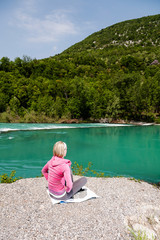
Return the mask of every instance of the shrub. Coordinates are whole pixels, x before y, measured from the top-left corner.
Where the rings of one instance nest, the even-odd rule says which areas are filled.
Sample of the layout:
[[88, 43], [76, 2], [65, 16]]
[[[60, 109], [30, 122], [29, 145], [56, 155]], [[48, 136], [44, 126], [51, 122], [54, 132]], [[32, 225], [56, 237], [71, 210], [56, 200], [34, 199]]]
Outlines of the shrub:
[[84, 169], [83, 165], [80, 165], [75, 161], [72, 166], [72, 169], [73, 175], [86, 176], [86, 175], [90, 176], [99, 177], [105, 177], [103, 172], [98, 172], [94, 170], [91, 169], [91, 168], [93, 164], [90, 162], [89, 162], [87, 167], [85, 168]]
[[21, 177], [17, 177], [19, 178], [15, 177], [16, 171], [14, 170], [12, 171], [11, 172], [9, 176], [7, 176], [9, 175], [5, 173], [2, 175], [0, 175], [0, 183], [12, 183], [20, 179], [21, 179]]

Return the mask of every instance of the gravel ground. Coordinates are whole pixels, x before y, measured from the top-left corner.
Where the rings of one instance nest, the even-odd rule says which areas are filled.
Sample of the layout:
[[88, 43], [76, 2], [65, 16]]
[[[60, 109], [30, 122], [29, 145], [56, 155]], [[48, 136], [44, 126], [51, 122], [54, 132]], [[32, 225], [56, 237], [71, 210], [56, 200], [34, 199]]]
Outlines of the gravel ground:
[[[52, 205], [51, 201], [46, 191], [47, 184], [45, 178], [31, 178], [29, 179], [22, 179], [10, 184], [0, 184], [0, 240], [30, 240], [34, 239], [39, 240], [83, 240], [94, 239], [98, 240], [102, 239], [109, 240], [127, 240], [132, 239], [129, 229], [129, 226], [136, 231], [141, 230], [146, 231], [148, 235], [157, 236], [160, 232], [160, 189], [142, 181], [141, 183], [124, 178], [89, 178], [86, 186], [96, 193], [100, 198], [90, 200], [80, 203], [73, 203]], [[75, 175], [74, 179], [78, 179]]]

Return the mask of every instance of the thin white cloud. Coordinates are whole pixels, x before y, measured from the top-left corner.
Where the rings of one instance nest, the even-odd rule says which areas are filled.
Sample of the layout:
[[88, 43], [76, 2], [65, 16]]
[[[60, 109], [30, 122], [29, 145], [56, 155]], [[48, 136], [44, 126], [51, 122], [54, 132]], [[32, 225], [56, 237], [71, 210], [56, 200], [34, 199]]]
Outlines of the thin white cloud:
[[[18, 9], [16, 12], [16, 16], [14, 20], [14, 26], [16, 26], [22, 29], [27, 32], [27, 40], [31, 42], [39, 42], [37, 43], [44, 42], [51, 42], [56, 41], [61, 37], [67, 35], [74, 35], [78, 33], [76, 27], [69, 17], [69, 12], [64, 10], [59, 10], [54, 11], [49, 14], [44, 16], [43, 18], [39, 18], [34, 16], [30, 13], [26, 12], [22, 9]], [[28, 5], [32, 7], [32, 4]], [[31, 2], [34, 0], [30, 0]]]
[[28, 1], [24, 0], [26, 1], [21, 1], [21, 3], [23, 7], [24, 10], [25, 8], [25, 11], [32, 12], [36, 12], [36, 2], [37, 4], [36, 0], [26, 0]]

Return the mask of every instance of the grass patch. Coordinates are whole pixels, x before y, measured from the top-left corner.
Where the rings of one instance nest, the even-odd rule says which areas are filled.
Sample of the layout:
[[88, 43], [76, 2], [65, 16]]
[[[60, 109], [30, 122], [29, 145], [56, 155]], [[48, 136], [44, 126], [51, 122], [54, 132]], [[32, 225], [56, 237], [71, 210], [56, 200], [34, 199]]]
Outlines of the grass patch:
[[130, 229], [129, 230], [131, 236], [131, 240], [157, 240], [157, 238], [153, 236], [151, 237], [149, 237], [145, 231], [137, 231], [139, 232], [134, 231], [132, 228]]

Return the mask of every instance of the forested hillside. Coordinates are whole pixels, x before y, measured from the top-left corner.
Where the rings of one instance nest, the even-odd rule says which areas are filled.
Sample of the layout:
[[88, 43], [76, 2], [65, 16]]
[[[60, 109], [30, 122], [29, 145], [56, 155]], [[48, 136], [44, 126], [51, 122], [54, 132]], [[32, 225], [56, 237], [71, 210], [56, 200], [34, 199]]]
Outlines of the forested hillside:
[[129, 120], [151, 121], [160, 122], [160, 19], [160, 15], [156, 15], [127, 21], [115, 24], [91, 35], [58, 55], [41, 60], [31, 59], [25, 55], [22, 59], [17, 57], [13, 62], [8, 57], [3, 57], [0, 61], [0, 122], [52, 122], [60, 120], [80, 119], [84, 121], [94, 121], [105, 117], [109, 121], [120, 119]]

